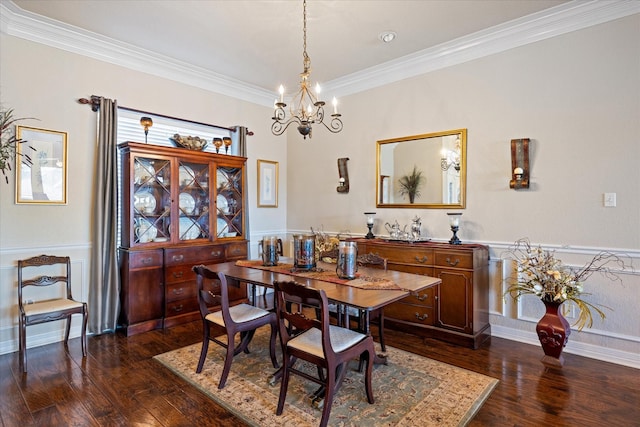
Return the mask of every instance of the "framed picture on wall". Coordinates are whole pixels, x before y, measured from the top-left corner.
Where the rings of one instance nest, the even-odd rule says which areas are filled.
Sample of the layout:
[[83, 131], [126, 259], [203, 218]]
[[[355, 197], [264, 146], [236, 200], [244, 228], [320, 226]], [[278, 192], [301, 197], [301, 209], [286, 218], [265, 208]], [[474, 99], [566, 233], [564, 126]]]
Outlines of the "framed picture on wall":
[[25, 141], [16, 147], [16, 204], [67, 204], [67, 133], [63, 132], [23, 126], [16, 126], [16, 132], [17, 138]]
[[257, 184], [258, 182], [258, 207], [278, 207], [278, 162], [258, 159], [257, 161], [258, 177]]

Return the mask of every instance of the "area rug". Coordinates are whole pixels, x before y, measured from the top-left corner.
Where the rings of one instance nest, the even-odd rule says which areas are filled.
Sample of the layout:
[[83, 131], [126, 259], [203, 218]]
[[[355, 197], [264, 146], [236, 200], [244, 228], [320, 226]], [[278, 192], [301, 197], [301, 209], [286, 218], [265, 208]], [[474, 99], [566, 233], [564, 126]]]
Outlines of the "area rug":
[[[374, 390], [375, 404], [369, 404], [366, 399], [364, 384], [364, 374], [357, 371], [358, 361], [351, 361], [345, 380], [334, 398], [329, 426], [464, 426], [470, 421], [498, 383], [496, 379], [387, 346], [388, 365], [374, 365], [372, 381]], [[275, 414], [278, 399], [279, 383], [271, 387], [268, 380], [274, 371], [268, 355], [268, 328], [260, 328], [250, 346], [250, 354], [241, 354], [235, 357], [226, 385], [221, 391], [217, 387], [223, 365], [224, 349], [212, 343], [201, 374], [195, 373], [201, 347], [200, 343], [155, 356], [155, 359], [251, 426], [291, 426], [302, 427], [319, 425], [321, 410], [314, 408], [307, 397], [317, 388], [317, 384], [296, 376], [291, 376], [285, 407], [281, 417]], [[307, 365], [308, 372], [316, 373], [315, 366]], [[299, 360], [296, 366], [300, 367], [307, 363]], [[278, 361], [282, 357], [278, 350]]]

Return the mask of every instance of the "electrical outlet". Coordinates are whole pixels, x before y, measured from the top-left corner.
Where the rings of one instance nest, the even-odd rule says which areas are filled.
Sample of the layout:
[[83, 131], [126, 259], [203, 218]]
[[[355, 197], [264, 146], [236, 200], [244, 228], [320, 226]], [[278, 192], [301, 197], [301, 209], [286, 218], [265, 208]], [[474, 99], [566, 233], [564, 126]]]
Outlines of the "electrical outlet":
[[616, 207], [616, 193], [604, 193], [604, 207]]

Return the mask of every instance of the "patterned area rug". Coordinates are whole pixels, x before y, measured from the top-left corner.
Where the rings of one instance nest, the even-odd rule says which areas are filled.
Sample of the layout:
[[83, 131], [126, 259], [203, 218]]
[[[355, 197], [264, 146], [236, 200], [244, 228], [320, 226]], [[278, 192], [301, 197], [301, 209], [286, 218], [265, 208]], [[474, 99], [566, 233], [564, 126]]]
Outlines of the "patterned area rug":
[[[496, 379], [387, 346], [388, 365], [374, 365], [372, 381], [374, 389], [375, 404], [369, 404], [366, 399], [363, 379], [365, 374], [357, 372], [358, 363], [354, 360], [350, 363], [349, 370], [341, 387], [335, 397], [329, 422], [330, 426], [464, 426], [470, 421], [498, 383]], [[291, 376], [285, 407], [282, 416], [275, 415], [279, 390], [279, 382], [274, 386], [268, 385], [268, 379], [274, 371], [268, 356], [268, 328], [260, 328], [250, 346], [251, 354], [239, 354], [234, 360], [225, 388], [218, 391], [217, 386], [223, 365], [224, 350], [216, 344], [210, 343], [208, 356], [201, 374], [195, 373], [201, 347], [200, 343], [155, 356], [156, 360], [199, 389], [251, 426], [318, 426], [322, 411], [311, 406], [307, 397], [317, 388], [316, 384], [296, 376]], [[309, 372], [316, 373], [315, 367], [307, 365]], [[298, 361], [296, 366], [301, 367], [305, 362]], [[278, 347], [278, 361], [282, 357]]]

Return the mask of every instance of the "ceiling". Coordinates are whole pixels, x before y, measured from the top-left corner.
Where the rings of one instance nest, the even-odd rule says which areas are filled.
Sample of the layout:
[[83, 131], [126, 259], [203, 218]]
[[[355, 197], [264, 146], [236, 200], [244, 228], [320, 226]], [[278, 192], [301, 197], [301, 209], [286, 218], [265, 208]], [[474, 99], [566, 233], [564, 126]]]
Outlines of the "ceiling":
[[[119, 52], [131, 52], [145, 58], [152, 57], [184, 70], [183, 74], [191, 71], [247, 86], [269, 96], [271, 104], [281, 82], [292, 93], [296, 88], [302, 67], [302, 0], [233, 1], [198, 0], [194, 1], [140, 0], [2, 0], [18, 16], [42, 22], [89, 38], [93, 37], [103, 44], [115, 44]], [[491, 35], [560, 13], [559, 9], [577, 3], [559, 0], [307, 0], [307, 49], [312, 65], [312, 81], [328, 86], [346, 79], [352, 80], [386, 64], [397, 64], [428, 51], [433, 54], [441, 46], [451, 45], [457, 40], [466, 40], [467, 47], [473, 43], [471, 36], [480, 34]], [[385, 45], [377, 36], [384, 30], [397, 31], [397, 39]]]

